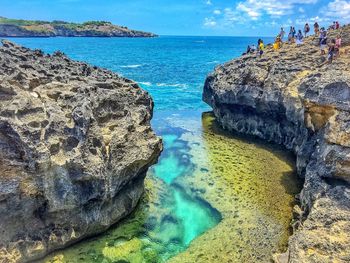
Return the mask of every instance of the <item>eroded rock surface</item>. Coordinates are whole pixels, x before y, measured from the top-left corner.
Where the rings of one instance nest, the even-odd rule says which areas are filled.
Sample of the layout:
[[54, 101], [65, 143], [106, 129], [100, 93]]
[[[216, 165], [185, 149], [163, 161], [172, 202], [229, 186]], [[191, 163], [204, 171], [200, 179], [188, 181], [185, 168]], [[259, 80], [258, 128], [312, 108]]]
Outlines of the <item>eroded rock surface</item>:
[[[297, 167], [299, 175], [305, 179], [304, 187], [300, 195], [300, 208], [295, 208], [297, 221], [294, 225], [295, 231], [289, 242], [289, 250], [284, 256], [276, 257], [279, 261], [288, 262], [350, 262], [350, 95], [350, 60], [347, 54], [343, 54], [331, 64], [325, 63], [325, 58], [320, 55], [317, 39], [311, 37], [306, 40], [304, 45], [298, 46], [285, 44], [279, 51], [274, 51], [269, 46], [262, 58], [251, 55], [246, 55], [216, 68], [215, 72], [208, 76], [204, 89], [203, 99], [213, 108], [216, 117], [222, 126], [228, 130], [257, 136], [266, 140], [284, 145], [288, 149], [293, 150], [297, 157]], [[342, 50], [348, 49], [350, 38], [350, 26], [341, 29], [345, 46]], [[333, 30], [331, 37], [341, 33]]]
[[64, 54], [57, 52], [52, 55], [46, 55], [37, 50], [33, 51], [4, 40], [0, 50], [0, 262], [23, 262], [41, 257], [53, 250], [64, 247], [81, 239], [101, 232], [124, 217], [133, 210], [143, 192], [143, 181], [148, 167], [156, 162], [162, 148], [161, 141], [153, 132], [150, 126], [153, 104], [150, 96], [133, 82], [108, 71], [70, 60]]

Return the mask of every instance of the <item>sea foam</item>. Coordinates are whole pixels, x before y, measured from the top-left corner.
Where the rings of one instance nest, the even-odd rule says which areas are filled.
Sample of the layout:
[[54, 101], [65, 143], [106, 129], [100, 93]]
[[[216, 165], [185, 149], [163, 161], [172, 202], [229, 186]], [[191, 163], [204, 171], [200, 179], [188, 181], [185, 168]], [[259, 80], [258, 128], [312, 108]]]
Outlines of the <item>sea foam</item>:
[[136, 64], [134, 65], [127, 65], [119, 66], [122, 68], [137, 68], [143, 66], [140, 64]]

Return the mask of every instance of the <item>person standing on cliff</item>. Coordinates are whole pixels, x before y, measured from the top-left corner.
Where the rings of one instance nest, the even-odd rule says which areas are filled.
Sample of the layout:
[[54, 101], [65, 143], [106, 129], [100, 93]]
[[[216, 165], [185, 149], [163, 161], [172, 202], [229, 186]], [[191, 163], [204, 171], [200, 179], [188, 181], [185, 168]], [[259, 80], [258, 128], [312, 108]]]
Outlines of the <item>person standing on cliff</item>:
[[294, 43], [295, 31], [294, 27], [291, 26], [290, 29], [288, 36], [288, 40], [289, 44]]
[[307, 35], [310, 31], [310, 27], [308, 23], [306, 23], [304, 27], [304, 32], [305, 37], [306, 39]]
[[301, 30], [299, 30], [297, 35], [296, 38], [296, 44], [299, 45], [303, 44], [303, 38], [304, 38]]
[[281, 30], [279, 34], [279, 35], [280, 36], [282, 43], [285, 35], [285, 32], [283, 27], [281, 27]]
[[342, 41], [341, 36], [342, 35], [338, 34], [336, 39], [335, 42], [335, 57], [339, 57], [340, 55], [340, 50]]
[[262, 39], [259, 39], [258, 42], [258, 49], [260, 57], [262, 57], [262, 56], [264, 52], [265, 46]]
[[329, 43], [328, 54], [328, 58], [327, 56], [328, 63], [332, 63], [333, 62], [334, 54], [335, 56], [336, 40], [334, 39], [332, 39], [330, 45]]
[[314, 28], [314, 32], [317, 37], [319, 34], [319, 24], [316, 22], [315, 21]]
[[336, 29], [337, 31], [340, 27], [340, 24], [337, 20], [336, 22]]
[[320, 39], [320, 41], [321, 55], [325, 55], [325, 50], [327, 47], [327, 31], [323, 28], [321, 28]]

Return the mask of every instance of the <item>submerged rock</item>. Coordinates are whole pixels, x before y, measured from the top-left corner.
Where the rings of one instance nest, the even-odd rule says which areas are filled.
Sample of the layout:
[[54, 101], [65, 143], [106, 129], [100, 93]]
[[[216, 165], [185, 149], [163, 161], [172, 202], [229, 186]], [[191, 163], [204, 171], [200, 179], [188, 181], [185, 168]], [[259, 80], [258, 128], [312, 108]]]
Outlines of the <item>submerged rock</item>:
[[[216, 68], [215, 72], [209, 75], [205, 84], [203, 98], [213, 108], [215, 116], [221, 125], [228, 130], [256, 136], [263, 139], [280, 144], [295, 152], [297, 159], [297, 167], [299, 175], [304, 178], [304, 187], [300, 195], [301, 208], [299, 220], [295, 225], [295, 231], [289, 242], [289, 249], [287, 256], [279, 257], [291, 262], [350, 262], [350, 256], [350, 91], [350, 61], [347, 54], [343, 54], [331, 64], [324, 63], [326, 57], [322, 57], [313, 37], [308, 37], [303, 45], [299, 46], [285, 44], [280, 50], [274, 52], [270, 46], [261, 58], [251, 55], [246, 55]], [[349, 44], [350, 26], [341, 29], [345, 45]], [[334, 30], [330, 36], [340, 33]]]
[[152, 117], [153, 103], [149, 95], [134, 83], [109, 71], [71, 60], [62, 53], [57, 52], [51, 56], [19, 46], [5, 40], [0, 50], [0, 219], [0, 262], [23, 262], [39, 258], [52, 251], [69, 245], [86, 237], [100, 233], [130, 213], [137, 204], [143, 192], [143, 181], [149, 166], [156, 162], [162, 148], [161, 140], [154, 134], [150, 126], [150, 121]]

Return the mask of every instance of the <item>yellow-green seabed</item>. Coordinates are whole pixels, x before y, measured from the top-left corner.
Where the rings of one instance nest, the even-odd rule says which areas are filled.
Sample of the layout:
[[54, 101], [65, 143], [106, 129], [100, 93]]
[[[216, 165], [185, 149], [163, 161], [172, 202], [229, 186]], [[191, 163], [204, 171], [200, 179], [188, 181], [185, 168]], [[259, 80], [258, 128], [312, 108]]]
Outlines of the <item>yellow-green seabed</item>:
[[[210, 230], [192, 242], [189, 248], [174, 258], [169, 262], [270, 262], [272, 254], [286, 249], [288, 238], [290, 234], [290, 225], [292, 218], [292, 210], [295, 195], [301, 190], [293, 165], [294, 161], [292, 156], [279, 147], [264, 144], [260, 141], [233, 136], [219, 128], [212, 114], [206, 112], [202, 117], [203, 129], [202, 136], [203, 144], [199, 144], [190, 150], [195, 162], [199, 165], [192, 177], [183, 178], [182, 184], [206, 190], [197, 192], [222, 214], [222, 221], [214, 228]], [[205, 152], [208, 156], [202, 156], [200, 152]]]
[[[138, 208], [130, 217], [100, 236], [82, 242], [68, 249], [57, 252], [46, 258], [43, 262], [100, 262], [105, 263], [116, 262], [120, 263], [194, 262], [270, 262], [272, 254], [285, 249], [290, 232], [290, 225], [295, 194], [300, 190], [293, 164], [294, 160], [289, 154], [277, 147], [267, 145], [253, 139], [245, 139], [233, 136], [221, 130], [210, 113], [204, 113], [192, 112], [165, 113], [156, 115], [153, 125], [159, 134], [163, 136], [165, 143], [165, 150], [158, 164], [151, 169], [145, 183], [146, 193]], [[198, 121], [202, 116], [202, 124]]]

